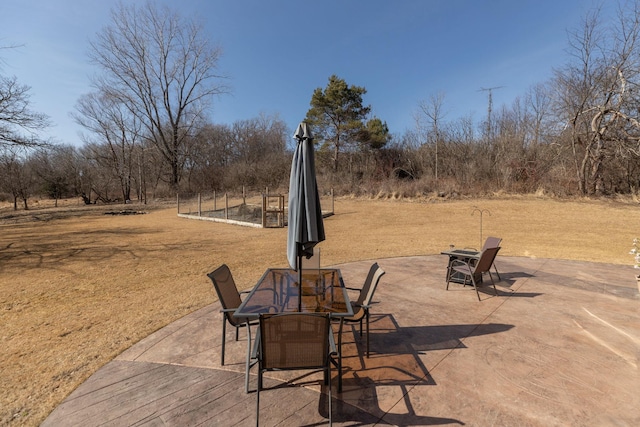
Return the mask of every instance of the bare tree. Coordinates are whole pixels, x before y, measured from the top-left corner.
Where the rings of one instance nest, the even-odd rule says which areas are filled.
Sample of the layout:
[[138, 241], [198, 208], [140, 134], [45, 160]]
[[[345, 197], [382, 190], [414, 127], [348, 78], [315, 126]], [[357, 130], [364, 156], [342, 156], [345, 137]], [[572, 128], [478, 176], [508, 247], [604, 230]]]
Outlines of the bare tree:
[[56, 145], [36, 150], [31, 157], [31, 166], [41, 182], [41, 188], [47, 195], [55, 200], [55, 206], [57, 207], [59, 198], [78, 196], [75, 192], [74, 184], [77, 178], [76, 174], [78, 169], [74, 167], [76, 161], [77, 155], [75, 147], [70, 145]]
[[44, 114], [33, 111], [30, 107], [30, 87], [28, 86], [19, 84], [16, 77], [8, 77], [0, 76], [0, 146], [32, 147], [46, 145], [39, 135], [39, 132], [50, 125], [48, 116]]
[[552, 100], [551, 91], [548, 85], [543, 83], [539, 83], [529, 88], [525, 97], [526, 108], [530, 113], [531, 117], [529, 135], [528, 144], [535, 146], [547, 138], [545, 137], [551, 134], [551, 131], [556, 130], [553, 122], [552, 111]]
[[424, 135], [424, 141], [429, 144], [434, 146], [434, 173], [436, 184], [438, 180], [438, 148], [442, 143], [441, 133], [442, 123], [445, 114], [443, 110], [445, 94], [441, 92], [430, 96], [429, 101], [421, 101], [418, 106], [418, 109], [414, 116], [419, 134]]
[[605, 190], [604, 176], [607, 162], [618, 153], [634, 153], [637, 149], [640, 136], [640, 122], [636, 119], [640, 100], [637, 89], [640, 84], [640, 9], [637, 1], [619, 11], [618, 24], [608, 29], [602, 27], [597, 9], [588, 15], [581, 30], [573, 33], [570, 40], [573, 61], [555, 73], [555, 82], [559, 99], [559, 111], [571, 131], [571, 143], [579, 189], [582, 194], [602, 194]]
[[205, 115], [213, 96], [226, 92], [226, 87], [220, 83], [222, 77], [214, 73], [221, 53], [220, 48], [212, 46], [203, 35], [201, 27], [192, 21], [182, 19], [178, 14], [165, 7], [159, 9], [150, 1], [141, 7], [121, 5], [111, 13], [112, 24], [99, 32], [95, 41], [91, 43], [91, 58], [104, 72], [94, 82], [98, 90], [121, 103], [139, 120], [144, 130], [143, 135], [156, 147], [170, 167], [170, 184], [174, 189], [179, 185], [185, 153], [185, 145], [194, 134], [196, 126], [204, 121]]
[[93, 156], [99, 164], [109, 169], [119, 179], [123, 202], [130, 200], [132, 187], [134, 162], [133, 153], [140, 135], [140, 123], [136, 116], [132, 115], [124, 105], [111, 98], [104, 91], [83, 96], [79, 101], [76, 107], [77, 112], [74, 116], [77, 123], [84, 127], [90, 133], [82, 136], [86, 144], [92, 148]]
[[4, 149], [0, 155], [0, 189], [9, 193], [13, 196], [13, 200], [14, 210], [17, 210], [18, 200], [22, 201], [25, 210], [29, 210], [28, 203], [28, 199], [36, 188], [37, 178], [33, 170], [30, 158], [20, 155], [16, 147], [12, 147], [8, 149]]
[[185, 179], [187, 179], [190, 191], [220, 190], [244, 186], [254, 190], [262, 190], [265, 186], [276, 188], [287, 182], [291, 158], [286, 149], [286, 144], [290, 134], [284, 122], [276, 115], [262, 114], [255, 118], [238, 121], [230, 125], [204, 125], [193, 139], [189, 156], [185, 168]]

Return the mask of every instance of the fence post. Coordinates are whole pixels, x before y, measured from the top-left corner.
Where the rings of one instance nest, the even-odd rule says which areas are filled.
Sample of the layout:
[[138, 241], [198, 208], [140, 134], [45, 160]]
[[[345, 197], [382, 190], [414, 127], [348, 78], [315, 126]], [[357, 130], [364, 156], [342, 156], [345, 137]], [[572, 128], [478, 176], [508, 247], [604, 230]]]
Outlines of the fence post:
[[262, 197], [262, 209], [261, 222], [262, 228], [266, 228], [267, 207], [267, 195], [263, 194]]
[[198, 193], [198, 216], [202, 216], [201, 213], [201, 193]]
[[215, 189], [213, 192], [213, 210], [216, 211], [217, 209], [217, 197]]
[[180, 200], [178, 192], [176, 195], [177, 201], [177, 206], [178, 214], [180, 214]]
[[244, 184], [242, 187], [242, 192], [243, 204], [246, 205], [246, 192]]
[[331, 188], [331, 193], [330, 191], [331, 197], [331, 214], [335, 214], [334, 207], [334, 190], [335, 189]]
[[225, 193], [225, 219], [227, 220], [229, 219], [228, 214], [228, 195], [229, 194]]
[[284, 195], [280, 194], [279, 197], [279, 223], [278, 225], [281, 227], [284, 227]]

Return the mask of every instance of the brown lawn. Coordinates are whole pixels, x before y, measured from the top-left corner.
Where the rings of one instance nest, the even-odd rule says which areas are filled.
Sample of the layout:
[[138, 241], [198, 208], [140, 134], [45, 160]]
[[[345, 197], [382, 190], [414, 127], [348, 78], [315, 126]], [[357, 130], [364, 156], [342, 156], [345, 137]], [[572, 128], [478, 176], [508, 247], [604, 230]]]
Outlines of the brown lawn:
[[[104, 216], [104, 207], [77, 207], [53, 210], [34, 209], [15, 218], [9, 209], [0, 209], [0, 379], [0, 424], [37, 425], [77, 386], [108, 361], [150, 333], [183, 316], [214, 301], [214, 293], [206, 274], [222, 263], [228, 263], [241, 287], [250, 287], [268, 266], [286, 266], [286, 229], [260, 229], [178, 218], [175, 207], [144, 207], [146, 215]], [[336, 199], [335, 215], [325, 220], [327, 240], [321, 244], [323, 265], [389, 257], [436, 254], [450, 245], [480, 247], [480, 216], [475, 207], [483, 210], [483, 236], [494, 235], [504, 238], [500, 255], [573, 259], [626, 265], [633, 281], [632, 258], [628, 253], [640, 223], [640, 209], [633, 201], [563, 201], [529, 197], [452, 201], [417, 201]]]

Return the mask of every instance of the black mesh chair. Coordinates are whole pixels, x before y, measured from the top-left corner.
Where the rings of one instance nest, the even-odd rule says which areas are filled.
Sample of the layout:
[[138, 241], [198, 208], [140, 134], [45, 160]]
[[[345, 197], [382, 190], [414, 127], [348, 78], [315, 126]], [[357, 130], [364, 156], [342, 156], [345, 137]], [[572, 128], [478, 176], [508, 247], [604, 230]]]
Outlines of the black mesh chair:
[[260, 392], [263, 388], [263, 373], [267, 371], [282, 370], [324, 370], [324, 384], [328, 386], [329, 418], [330, 426], [332, 422], [331, 364], [333, 356], [337, 355], [329, 313], [281, 313], [279, 314], [261, 314], [259, 320], [259, 332], [254, 346], [253, 355], [258, 361], [258, 377], [256, 413], [256, 425], [259, 425]]

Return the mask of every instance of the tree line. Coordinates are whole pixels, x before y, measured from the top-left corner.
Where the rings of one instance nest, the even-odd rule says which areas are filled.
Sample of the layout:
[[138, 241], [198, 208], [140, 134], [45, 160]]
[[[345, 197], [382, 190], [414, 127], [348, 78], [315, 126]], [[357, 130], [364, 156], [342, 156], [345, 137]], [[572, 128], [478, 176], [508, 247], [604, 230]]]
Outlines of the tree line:
[[[325, 87], [314, 90], [305, 120], [310, 124], [315, 137], [318, 180], [322, 188], [334, 188], [337, 194], [398, 194], [408, 196], [428, 194], [483, 194], [500, 191], [523, 193], [542, 191], [562, 196], [595, 196], [637, 192], [640, 184], [640, 9], [638, 0], [621, 5], [615, 22], [603, 22], [598, 9], [588, 12], [580, 26], [569, 33], [566, 64], [553, 70], [553, 78], [535, 85], [509, 105], [492, 106], [490, 89], [488, 115], [477, 125], [470, 116], [447, 120], [445, 93], [434, 93], [415, 107], [415, 127], [392, 135], [383, 119], [370, 115], [371, 107], [364, 102], [367, 91], [333, 74]], [[120, 6], [112, 12], [112, 23], [96, 35], [91, 45], [91, 59], [100, 71], [92, 83], [95, 90], [79, 99], [73, 116], [83, 129], [83, 147], [54, 144], [39, 140], [36, 134], [48, 125], [46, 117], [29, 109], [28, 87], [20, 85], [15, 77], [0, 77], [0, 191], [28, 209], [28, 198], [40, 194], [55, 198], [82, 197], [86, 203], [124, 201], [171, 196], [178, 192], [232, 191], [242, 187], [259, 191], [267, 187], [286, 191], [292, 150], [291, 130], [277, 115], [256, 117], [230, 124], [213, 124], [206, 115], [215, 96], [226, 93], [225, 77], [216, 72], [221, 50], [203, 37], [201, 27], [168, 9], [148, 3], [144, 6]]]

